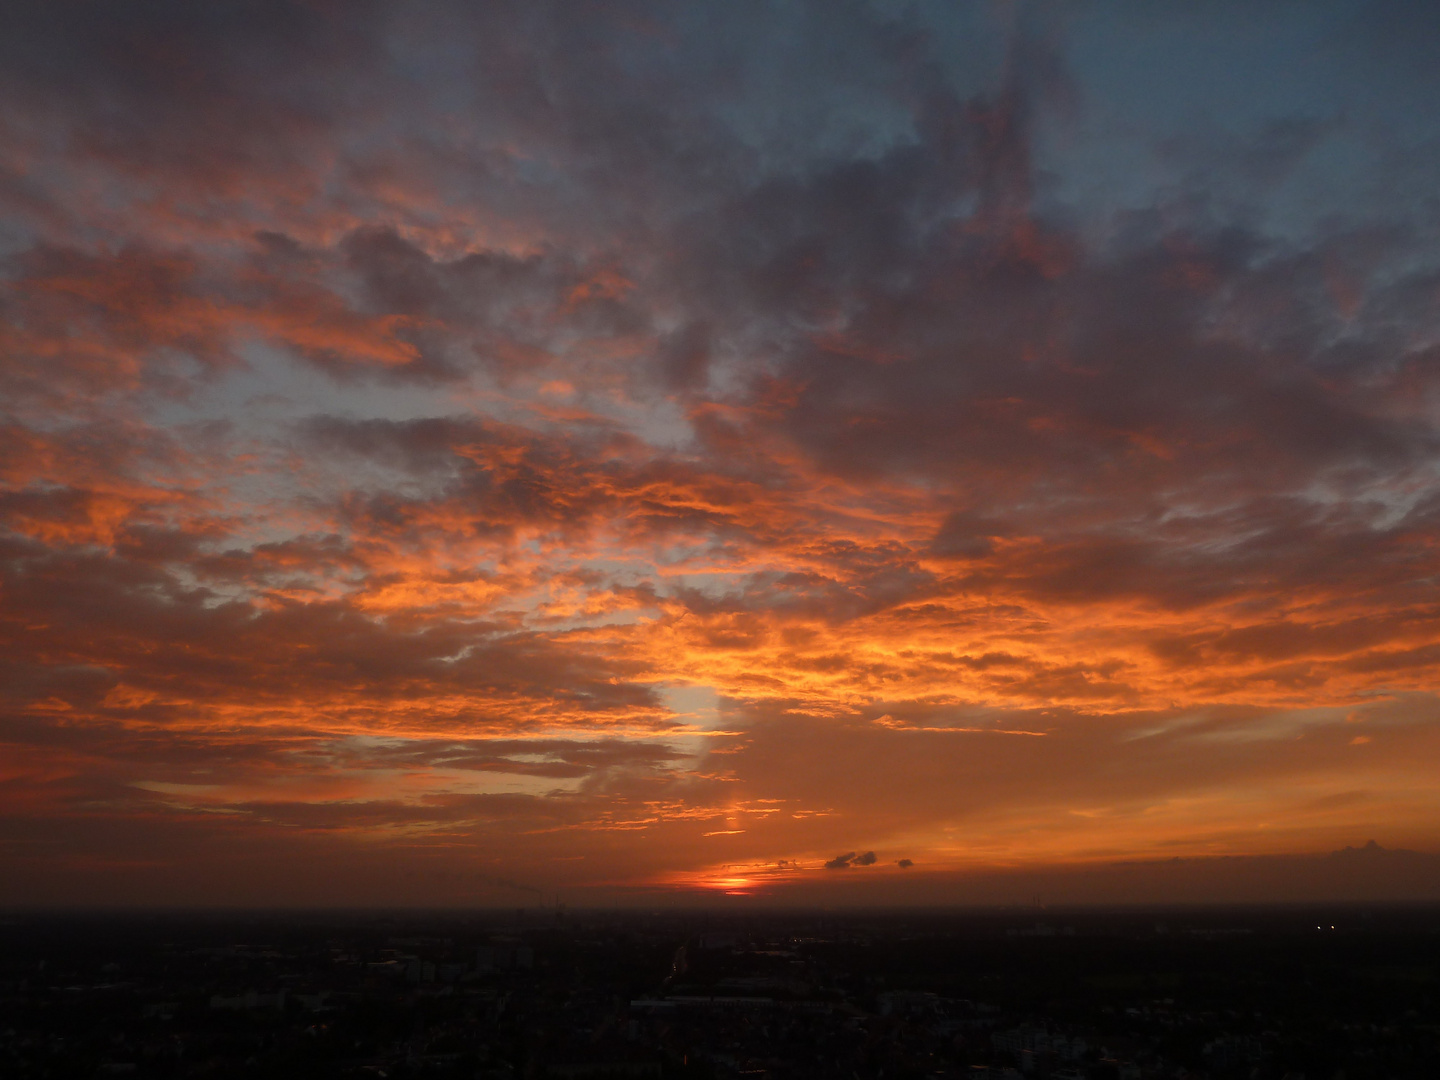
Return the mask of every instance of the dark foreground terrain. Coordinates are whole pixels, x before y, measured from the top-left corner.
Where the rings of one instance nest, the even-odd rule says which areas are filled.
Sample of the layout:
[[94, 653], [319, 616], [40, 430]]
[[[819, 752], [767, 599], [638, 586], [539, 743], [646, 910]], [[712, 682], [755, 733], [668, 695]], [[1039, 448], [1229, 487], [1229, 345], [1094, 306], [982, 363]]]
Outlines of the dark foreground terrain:
[[70, 917], [13, 915], [0, 920], [0, 1077], [758, 1077], [1049, 1077], [1055, 1080], [1175, 1077], [1440, 1078], [1440, 912], [1434, 909], [1105, 912], [1010, 911], [960, 914], [592, 913], [531, 909], [499, 913]]

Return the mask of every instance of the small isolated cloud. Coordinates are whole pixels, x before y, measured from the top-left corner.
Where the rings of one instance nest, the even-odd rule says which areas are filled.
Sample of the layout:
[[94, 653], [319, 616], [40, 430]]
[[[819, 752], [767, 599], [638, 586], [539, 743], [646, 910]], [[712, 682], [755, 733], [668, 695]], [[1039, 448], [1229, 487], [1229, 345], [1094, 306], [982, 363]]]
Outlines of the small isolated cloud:
[[905, 869], [912, 867], [914, 864], [913, 860], [907, 858], [903, 858], [898, 860], [897, 864], [900, 868]]
[[876, 863], [877, 857], [873, 850], [857, 855], [855, 851], [839, 855], [823, 864], [825, 869], [847, 869], [853, 866], [869, 866]]

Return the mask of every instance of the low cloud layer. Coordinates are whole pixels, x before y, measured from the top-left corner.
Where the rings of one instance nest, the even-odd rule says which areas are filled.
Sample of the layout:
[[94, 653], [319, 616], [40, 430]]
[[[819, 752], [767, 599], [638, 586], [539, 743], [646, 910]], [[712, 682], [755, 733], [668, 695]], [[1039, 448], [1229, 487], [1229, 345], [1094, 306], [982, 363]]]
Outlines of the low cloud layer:
[[[1169, 12], [869, 4], [312, 5], [275, 2], [241, 8], [73, 3], [6, 6], [0, 54], [0, 851], [0, 902], [81, 902], [122, 881], [126, 902], [325, 900], [322, 865], [353, 902], [508, 902], [514, 883], [599, 897], [805, 895], [863, 877], [893, 901], [961, 898], [966, 877], [1214, 857], [1281, 859], [1234, 894], [1304, 893], [1294, 856], [1361, 845], [1440, 851], [1440, 802], [1429, 766], [1439, 750], [1440, 278], [1434, 71], [1413, 49], [1438, 29], [1423, 7], [1322, 3], [1284, 20], [1240, 3]], [[382, 867], [417, 867], [410, 896]]]

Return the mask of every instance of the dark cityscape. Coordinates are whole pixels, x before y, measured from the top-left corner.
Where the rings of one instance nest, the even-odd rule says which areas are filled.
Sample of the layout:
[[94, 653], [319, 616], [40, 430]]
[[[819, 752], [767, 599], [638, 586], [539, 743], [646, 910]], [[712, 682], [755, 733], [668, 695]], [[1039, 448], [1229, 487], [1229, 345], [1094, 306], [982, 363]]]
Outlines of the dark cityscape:
[[484, 913], [243, 915], [14, 916], [4, 920], [0, 975], [0, 1074], [8, 1078], [449, 1077], [479, 1080], [552, 1077], [768, 1078], [1129, 1080], [1253, 1078], [1296, 1080], [1434, 1077], [1440, 1064], [1440, 912], [1433, 908], [1115, 911], [1011, 909], [982, 912], [581, 912], [546, 907]]

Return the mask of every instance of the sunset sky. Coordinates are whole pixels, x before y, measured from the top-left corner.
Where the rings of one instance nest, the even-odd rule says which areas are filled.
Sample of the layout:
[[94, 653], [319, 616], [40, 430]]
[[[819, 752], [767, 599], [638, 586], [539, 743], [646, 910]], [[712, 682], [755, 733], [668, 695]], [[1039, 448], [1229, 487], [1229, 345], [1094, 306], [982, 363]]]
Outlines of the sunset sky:
[[1267, 866], [1230, 898], [1319, 895], [1362, 847], [1440, 854], [1440, 4], [1429, 3], [581, 2], [29, 2], [0, 5], [0, 904], [932, 903], [1015, 896], [1144, 898], [1147, 867]]

